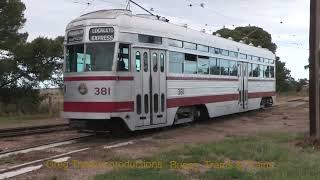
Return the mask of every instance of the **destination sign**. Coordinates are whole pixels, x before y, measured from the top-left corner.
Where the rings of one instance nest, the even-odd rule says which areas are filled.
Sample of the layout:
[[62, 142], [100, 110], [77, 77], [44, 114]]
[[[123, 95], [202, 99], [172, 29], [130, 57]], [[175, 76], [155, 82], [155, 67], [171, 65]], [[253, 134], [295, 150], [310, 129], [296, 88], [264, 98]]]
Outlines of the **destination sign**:
[[114, 38], [114, 28], [112, 27], [97, 27], [95, 28], [91, 28], [89, 32], [89, 37], [90, 41], [112, 41]]
[[73, 30], [68, 32], [67, 37], [67, 41], [68, 43], [81, 42], [83, 41], [84, 32], [83, 29], [79, 29], [77, 30]]

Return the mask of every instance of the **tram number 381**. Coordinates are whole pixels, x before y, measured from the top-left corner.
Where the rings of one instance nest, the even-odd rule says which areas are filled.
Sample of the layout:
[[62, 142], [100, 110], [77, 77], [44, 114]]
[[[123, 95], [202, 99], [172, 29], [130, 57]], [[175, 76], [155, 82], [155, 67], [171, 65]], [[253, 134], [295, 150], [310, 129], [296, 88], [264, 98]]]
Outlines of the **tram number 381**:
[[93, 89], [95, 89], [95, 95], [111, 95], [111, 89], [109, 88], [103, 87], [101, 88], [97, 87]]

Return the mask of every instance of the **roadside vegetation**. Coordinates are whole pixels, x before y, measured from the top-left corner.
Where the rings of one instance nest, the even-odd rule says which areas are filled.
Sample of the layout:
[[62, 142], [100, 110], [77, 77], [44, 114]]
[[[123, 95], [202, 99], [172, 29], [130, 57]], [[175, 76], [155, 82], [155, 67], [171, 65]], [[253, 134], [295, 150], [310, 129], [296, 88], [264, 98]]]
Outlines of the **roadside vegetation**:
[[[224, 139], [223, 141], [197, 145], [187, 145], [174, 151], [162, 153], [145, 159], [132, 159], [131, 162], [139, 161], [156, 162], [162, 162], [162, 168], [119, 168], [105, 174], [97, 175], [94, 180], [115, 179], [164, 179], [168, 180], [173, 179], [226, 179], [241, 179], [245, 180], [252, 179], [288, 180], [297, 179], [320, 179], [320, 152], [308, 146], [301, 147], [297, 146], [298, 142], [303, 141], [305, 135], [301, 134], [282, 134], [274, 134], [251, 136], [231, 136]], [[185, 166], [172, 166], [173, 162], [185, 163]], [[229, 162], [233, 165], [226, 166]]]

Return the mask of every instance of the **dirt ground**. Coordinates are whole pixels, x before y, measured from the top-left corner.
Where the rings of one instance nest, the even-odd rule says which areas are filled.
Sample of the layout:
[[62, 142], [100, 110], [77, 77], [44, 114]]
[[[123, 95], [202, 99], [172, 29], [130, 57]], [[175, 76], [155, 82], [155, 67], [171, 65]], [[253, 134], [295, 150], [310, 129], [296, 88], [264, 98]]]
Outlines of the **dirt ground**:
[[[67, 123], [69, 122], [61, 118], [56, 117], [54, 118], [41, 118], [31, 119], [25, 120], [21, 118], [17, 119], [9, 120], [5, 122], [0, 122], [0, 130], [2, 129], [11, 128], [28, 127], [33, 126], [37, 126], [50, 125]], [[5, 119], [5, 117], [2, 117], [0, 118]]]
[[[259, 110], [217, 118], [196, 123], [155, 131], [142, 136], [132, 138], [136, 140], [134, 144], [109, 150], [102, 148], [108, 143], [102, 143], [89, 151], [86, 151], [73, 155], [69, 161], [75, 160], [80, 161], [89, 161], [104, 162], [109, 160], [118, 159], [126, 160], [131, 159], [139, 159], [154, 155], [160, 152], [173, 150], [188, 144], [195, 144], [206, 143], [220, 140], [231, 135], [244, 135], [262, 133], [290, 132], [297, 133], [307, 133], [309, 123], [308, 114], [308, 99], [299, 97], [286, 97], [278, 99], [277, 105], [271, 108]], [[59, 168], [42, 167], [40, 170], [15, 177], [14, 179], [92, 179], [97, 174], [109, 171], [110, 169], [89, 168], [81, 169], [70, 167], [66, 170]]]

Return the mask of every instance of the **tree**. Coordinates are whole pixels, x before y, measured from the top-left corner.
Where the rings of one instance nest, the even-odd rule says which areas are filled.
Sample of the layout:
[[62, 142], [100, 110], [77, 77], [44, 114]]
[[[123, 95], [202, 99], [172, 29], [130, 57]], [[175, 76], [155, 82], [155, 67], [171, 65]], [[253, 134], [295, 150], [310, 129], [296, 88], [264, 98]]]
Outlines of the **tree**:
[[19, 33], [26, 20], [24, 16], [25, 5], [19, 0], [4, 0], [0, 2], [0, 88], [28, 87], [32, 88], [37, 87], [40, 83], [61, 84], [63, 48], [62, 44], [63, 42], [63, 37], [59, 37], [55, 39], [51, 39], [39, 37], [31, 42], [26, 42], [28, 34], [26, 33]]
[[276, 91], [279, 92], [285, 92], [290, 91], [296, 89], [296, 82], [293, 77], [290, 76], [291, 71], [285, 67], [286, 63], [281, 61], [279, 57], [277, 57], [276, 60]]
[[274, 53], [275, 53], [277, 48], [276, 44], [272, 42], [272, 39], [271, 34], [259, 27], [253, 26], [248, 26], [244, 27], [236, 27], [236, 28], [232, 30], [227, 28], [223, 28], [213, 33], [214, 35], [219, 33], [222, 37], [227, 38], [232, 37], [234, 40], [239, 42], [241, 40], [248, 44], [251, 43], [256, 46], [260, 46], [268, 49]]
[[24, 19], [24, 15], [25, 5], [19, 0], [1, 0], [0, 3], [0, 50], [5, 50], [6, 52], [11, 51], [18, 45], [25, 42], [27, 38], [28, 34], [26, 33], [19, 33], [19, 31], [23, 26], [26, 21], [25, 17]]
[[58, 86], [61, 82], [62, 65], [63, 53], [63, 37], [59, 37], [55, 39], [42, 38], [40, 37], [33, 40], [32, 42], [19, 45], [14, 52], [14, 56], [6, 60], [0, 61], [0, 88], [9, 87], [25, 86], [28, 85], [32, 87], [36, 87], [42, 82], [47, 81], [51, 81], [50, 85], [58, 84]]
[[304, 87], [309, 84], [309, 83], [308, 79], [304, 78], [305, 79], [299, 79], [297, 83], [296, 90], [297, 92], [301, 92], [299, 91], [303, 90]]

